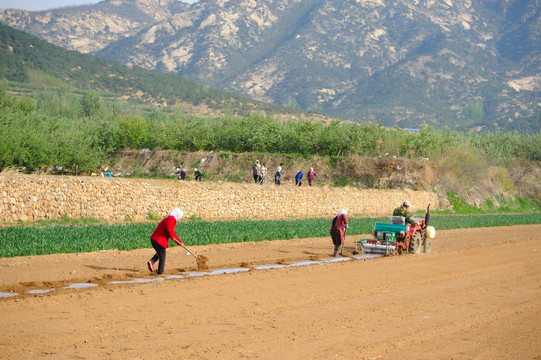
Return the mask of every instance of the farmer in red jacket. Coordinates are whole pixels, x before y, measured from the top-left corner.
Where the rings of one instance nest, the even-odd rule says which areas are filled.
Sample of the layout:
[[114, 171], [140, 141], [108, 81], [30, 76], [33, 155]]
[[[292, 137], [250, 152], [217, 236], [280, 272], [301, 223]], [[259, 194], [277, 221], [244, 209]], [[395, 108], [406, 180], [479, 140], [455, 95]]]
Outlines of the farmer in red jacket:
[[330, 233], [334, 246], [334, 252], [333, 256], [336, 257], [338, 256], [340, 248], [343, 243], [345, 239], [345, 231], [348, 226], [348, 218], [346, 210], [342, 209], [334, 219], [333, 219], [331, 228]]
[[311, 168], [309, 172], [307, 174], [307, 179], [310, 187], [313, 186], [315, 178], [318, 178], [318, 176], [315, 172], [313, 168]]
[[147, 262], [148, 268], [151, 272], [154, 272], [154, 265], [159, 259], [158, 274], [163, 274], [165, 265], [166, 251], [168, 247], [168, 240], [173, 239], [179, 246], [184, 244], [176, 234], [174, 230], [177, 222], [183, 217], [183, 211], [178, 208], [174, 208], [168, 216], [161, 221], [150, 237], [152, 246], [156, 251], [155, 255]]

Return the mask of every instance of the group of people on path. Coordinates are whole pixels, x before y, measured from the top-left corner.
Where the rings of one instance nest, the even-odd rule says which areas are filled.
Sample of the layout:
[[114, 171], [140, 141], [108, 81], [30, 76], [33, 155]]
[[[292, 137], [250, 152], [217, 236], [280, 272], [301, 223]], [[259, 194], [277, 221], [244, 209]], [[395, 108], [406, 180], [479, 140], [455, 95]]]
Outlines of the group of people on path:
[[[266, 167], [261, 165], [259, 160], [256, 160], [255, 164], [252, 167], [252, 174], [254, 178], [254, 183], [257, 184], [263, 184], [263, 181], [267, 173], [267, 169]], [[276, 186], [281, 184], [281, 178], [284, 164], [280, 162], [280, 165], [276, 168], [274, 180]]]
[[[187, 172], [184, 166], [184, 162], [181, 162], [179, 166], [177, 168], [177, 179], [180, 180], [185, 180]], [[194, 168], [194, 175], [195, 181], [201, 181], [202, 177], [202, 173], [198, 168]]]
[[[267, 174], [268, 170], [265, 166], [262, 166], [259, 160], [256, 160], [254, 164], [251, 169], [252, 175], [254, 179], [254, 184], [263, 184], [263, 181]], [[176, 171], [178, 181], [179, 180], [186, 180], [187, 171], [183, 161], [177, 168]], [[274, 181], [275, 185], [281, 185], [282, 172], [285, 164], [281, 163], [276, 169], [274, 177]], [[309, 186], [313, 186], [315, 179], [319, 177], [312, 167], [309, 172], [305, 175], [308, 181]], [[295, 186], [302, 186], [302, 181], [304, 177], [304, 172], [301, 170], [295, 174]], [[203, 173], [198, 168], [194, 168], [194, 177], [196, 181], [201, 181]]]
[[[177, 223], [183, 216], [183, 211], [179, 208], [174, 208], [158, 225], [150, 237], [151, 244], [155, 251], [155, 253], [147, 263], [148, 268], [153, 274], [155, 270], [155, 264], [158, 262], [157, 274], [163, 274], [165, 269], [166, 250], [168, 246], [169, 239], [173, 240], [178, 246], [184, 246], [182, 241], [175, 232], [175, 227]], [[348, 215], [346, 209], [341, 209], [337, 215], [332, 220], [330, 231], [331, 239], [334, 247], [333, 256], [337, 257], [341, 254], [345, 239], [346, 230], [349, 226]], [[406, 219], [406, 223], [412, 224], [416, 223], [409, 209], [411, 205], [409, 201], [404, 201], [400, 207], [396, 208], [393, 212], [393, 216], [402, 216]]]
[[267, 169], [266, 167], [261, 165], [259, 160], [256, 160], [255, 164], [252, 167], [252, 174], [254, 178], [254, 182], [257, 184], [262, 184], [263, 180], [267, 173]]
[[[252, 167], [252, 174], [254, 179], [254, 183], [258, 184], [262, 184], [265, 176], [267, 172], [267, 168], [261, 165], [259, 160], [256, 160], [255, 164]], [[280, 165], [276, 168], [274, 181], [275, 185], [280, 185], [284, 164], [280, 162]], [[315, 179], [319, 177], [312, 167], [307, 175], [309, 186], [313, 186]], [[302, 180], [304, 176], [304, 173], [301, 169], [295, 176], [295, 186], [302, 186]]]
[[[311, 168], [309, 172], [307, 174], [307, 178], [309, 186], [313, 186], [315, 178], [318, 178], [318, 176], [315, 172], [313, 168]], [[295, 176], [296, 187], [297, 186], [301, 186], [302, 184], [302, 180], [304, 176], [304, 173], [301, 169]]]

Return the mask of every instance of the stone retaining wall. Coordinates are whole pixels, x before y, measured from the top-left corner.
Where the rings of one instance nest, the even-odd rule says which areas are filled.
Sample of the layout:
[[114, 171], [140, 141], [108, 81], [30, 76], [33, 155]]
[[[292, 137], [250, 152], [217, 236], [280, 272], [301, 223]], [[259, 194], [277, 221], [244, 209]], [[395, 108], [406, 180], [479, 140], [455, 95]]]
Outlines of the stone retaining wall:
[[64, 216], [76, 218], [89, 217], [114, 221], [144, 221], [150, 218], [163, 218], [173, 207], [180, 207], [185, 213], [185, 218], [195, 215], [207, 220], [236, 219], [289, 219], [316, 217], [332, 217], [343, 207], [351, 216], [370, 215], [387, 215], [404, 200], [408, 199], [416, 209], [425, 208], [429, 202], [436, 208], [439, 202], [436, 193], [423, 191], [399, 190], [361, 190], [350, 188], [310, 187], [296, 187], [290, 184], [280, 186], [247, 184], [198, 182], [189, 181], [86, 177], [8, 174], [2, 173], [0, 177], [0, 222], [34, 221], [41, 219], [58, 219]]

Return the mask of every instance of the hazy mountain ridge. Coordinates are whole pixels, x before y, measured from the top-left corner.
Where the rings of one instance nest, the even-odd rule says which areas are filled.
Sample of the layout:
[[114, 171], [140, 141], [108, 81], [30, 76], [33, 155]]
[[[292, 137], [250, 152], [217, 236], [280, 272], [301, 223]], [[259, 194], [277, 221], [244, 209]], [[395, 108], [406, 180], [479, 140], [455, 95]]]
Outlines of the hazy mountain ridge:
[[[173, 4], [175, 0], [135, 1], [111, 0], [101, 2], [97, 4], [62, 8], [48, 11], [32, 12], [21, 10], [0, 10], [0, 15], [4, 23], [10, 26], [37, 36], [52, 43], [69, 49], [92, 54], [100, 50], [104, 47], [121, 39], [132, 36], [142, 29], [164, 19], [168, 18], [171, 14], [169, 10], [162, 6]], [[188, 4], [174, 3], [178, 5], [173, 10], [182, 11]]]
[[65, 49], [29, 34], [0, 23], [0, 85], [4, 85], [4, 79], [10, 81], [15, 93], [36, 95], [48, 90], [80, 93], [85, 92], [99, 92], [104, 97], [120, 103], [131, 103], [153, 108], [168, 107], [167, 111], [184, 111], [199, 116], [245, 116], [253, 112], [274, 116], [281, 119], [309, 119], [326, 122], [330, 120], [325, 116], [304, 110], [282, 107], [269, 103], [264, 103], [245, 97], [235, 95], [230, 92], [208, 88], [183, 77], [144, 69], [139, 67], [130, 67], [114, 61], [91, 55]]
[[95, 5], [44, 12], [0, 11], [0, 21], [65, 47], [95, 54], [127, 64], [165, 72], [177, 73], [201, 83], [281, 105], [292, 105], [337, 117], [359, 121], [377, 120], [389, 126], [416, 127], [425, 124], [449, 128], [534, 131], [540, 130], [541, 66], [539, 1], [509, 0], [446, 0], [442, 1], [320, 0], [203, 0], [191, 5], [172, 0], [107, 0]]

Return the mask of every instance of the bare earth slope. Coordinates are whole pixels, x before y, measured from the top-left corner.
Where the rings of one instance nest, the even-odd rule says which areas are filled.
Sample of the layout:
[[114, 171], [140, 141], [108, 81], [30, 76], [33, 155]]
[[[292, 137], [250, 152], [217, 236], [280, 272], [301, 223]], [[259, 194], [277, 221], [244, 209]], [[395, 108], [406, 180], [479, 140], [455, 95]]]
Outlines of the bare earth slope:
[[[151, 249], [126, 252], [108, 251], [95, 253], [0, 259], [0, 292], [13, 291], [24, 294], [27, 289], [57, 288], [47, 295], [22, 295], [0, 300], [0, 358], [111, 359], [489, 359], [541, 359], [541, 225], [440, 231], [434, 240], [434, 254], [348, 261], [210, 276], [185, 278], [138, 284], [108, 285], [107, 281], [150, 276], [144, 262], [152, 255]], [[208, 257], [212, 269], [324, 258], [331, 254], [330, 238], [319, 238], [216, 246], [194, 247], [196, 251]], [[195, 260], [179, 248], [170, 248], [165, 271], [170, 275], [195, 268]], [[88, 281], [99, 285], [92, 288], [57, 290], [68, 284]], [[351, 238], [344, 250], [352, 252]]]

